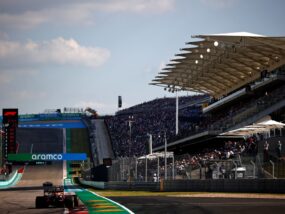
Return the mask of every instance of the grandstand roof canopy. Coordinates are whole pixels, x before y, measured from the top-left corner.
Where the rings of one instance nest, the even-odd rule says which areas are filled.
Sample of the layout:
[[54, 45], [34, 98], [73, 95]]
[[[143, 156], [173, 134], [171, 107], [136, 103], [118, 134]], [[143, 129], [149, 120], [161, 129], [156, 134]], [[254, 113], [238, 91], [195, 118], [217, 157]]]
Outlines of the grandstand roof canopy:
[[220, 134], [222, 136], [248, 136], [259, 133], [264, 133], [268, 132], [272, 129], [280, 129], [285, 127], [285, 124], [283, 123], [272, 120], [269, 120], [255, 124], [250, 125], [245, 127], [233, 130]]
[[181, 90], [195, 91], [209, 94], [216, 98], [223, 96], [259, 78], [262, 71], [266, 70], [270, 72], [284, 64], [285, 64], [285, 37], [269, 37], [243, 32], [238, 33], [219, 34], [205, 35], [195, 35], [191, 37], [198, 40], [186, 43], [187, 47], [181, 49], [181, 53], [175, 55], [175, 57], [155, 78], [151, 84], [161, 86], [170, 91]]
[[[145, 159], [147, 159], [151, 160], [159, 158], [163, 158], [165, 157], [165, 153], [163, 152], [158, 152], [150, 154], [142, 156], [141, 155], [138, 159], [140, 160]], [[172, 152], [166, 152], [166, 158], [173, 158], [174, 153]]]

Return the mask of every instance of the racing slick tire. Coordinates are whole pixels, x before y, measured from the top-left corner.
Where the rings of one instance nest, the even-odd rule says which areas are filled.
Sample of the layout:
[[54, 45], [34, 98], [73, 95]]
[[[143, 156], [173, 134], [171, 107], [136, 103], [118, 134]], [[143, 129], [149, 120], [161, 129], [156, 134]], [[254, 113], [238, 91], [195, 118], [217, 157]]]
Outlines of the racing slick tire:
[[36, 202], [36, 208], [43, 208], [47, 207], [47, 205], [44, 197], [42, 196], [37, 196], [36, 199], [35, 204]]
[[74, 201], [72, 196], [67, 196], [69, 197], [66, 197], [64, 201], [65, 207], [67, 207], [69, 209], [73, 209], [74, 207]]
[[74, 203], [74, 207], [78, 207], [79, 205], [78, 199], [76, 195], [73, 196]]

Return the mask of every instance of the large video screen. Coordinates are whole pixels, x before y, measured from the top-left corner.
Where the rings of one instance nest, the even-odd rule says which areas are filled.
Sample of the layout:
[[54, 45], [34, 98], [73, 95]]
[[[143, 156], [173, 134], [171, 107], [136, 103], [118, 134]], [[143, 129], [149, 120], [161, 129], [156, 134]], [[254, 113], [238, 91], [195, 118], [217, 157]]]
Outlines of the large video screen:
[[3, 114], [2, 127], [2, 128], [4, 132], [2, 140], [3, 149], [2, 147], [3, 155], [3, 159], [6, 160], [7, 160], [8, 154], [15, 153], [16, 153], [16, 129], [18, 126], [18, 109], [3, 109], [2, 116]]

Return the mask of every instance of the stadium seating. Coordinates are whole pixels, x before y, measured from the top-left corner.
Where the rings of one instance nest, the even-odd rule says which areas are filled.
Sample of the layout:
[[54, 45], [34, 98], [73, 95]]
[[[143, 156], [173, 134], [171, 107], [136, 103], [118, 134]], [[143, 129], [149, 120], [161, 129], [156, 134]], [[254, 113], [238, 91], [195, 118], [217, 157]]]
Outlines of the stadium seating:
[[[116, 156], [131, 156], [135, 155], [138, 156], [146, 153], [149, 139], [148, 133], [153, 135], [153, 146], [161, 145], [165, 142], [163, 137], [165, 132], [168, 140], [175, 137], [175, 98], [163, 98], [161, 99], [156, 99], [118, 112], [116, 115], [106, 119], [106, 123], [108, 127], [111, 136], [114, 152]], [[181, 136], [194, 131], [202, 117], [201, 112], [202, 112], [201, 105], [197, 105], [193, 104], [193, 100], [196, 100], [207, 97], [203, 95], [196, 96], [180, 97], [179, 99], [179, 105], [183, 105], [185, 107], [179, 110], [180, 114], [179, 123], [179, 135]], [[187, 105], [187, 102], [191, 102], [193, 105]], [[129, 124], [130, 118], [132, 115], [132, 120]], [[131, 130], [131, 136], [129, 135]]]

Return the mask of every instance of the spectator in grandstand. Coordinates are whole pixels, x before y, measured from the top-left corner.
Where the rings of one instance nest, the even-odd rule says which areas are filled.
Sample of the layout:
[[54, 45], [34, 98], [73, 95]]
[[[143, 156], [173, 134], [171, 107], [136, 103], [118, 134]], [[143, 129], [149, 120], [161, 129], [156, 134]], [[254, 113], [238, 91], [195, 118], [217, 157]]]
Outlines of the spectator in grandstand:
[[5, 173], [5, 169], [4, 168], [0, 168], [0, 173], [1, 175]]
[[157, 174], [155, 173], [154, 172], [153, 178], [153, 182], [158, 182], [159, 179], [158, 178]]
[[280, 160], [281, 157], [282, 145], [280, 140], [279, 142], [278, 140], [276, 151], [277, 149], [277, 155]]
[[224, 179], [225, 178], [226, 170], [224, 165], [223, 163], [220, 167], [221, 178]]
[[7, 176], [9, 174], [8, 169], [5, 164], [0, 170], [0, 174]]
[[256, 138], [254, 137], [249, 137], [247, 140], [247, 153], [253, 155], [255, 155], [257, 152]]
[[[210, 148], [203, 149], [202, 151], [197, 151], [196, 153], [183, 155], [181, 159], [180, 160], [177, 156], [176, 158], [175, 165], [177, 172], [178, 175], [187, 175], [187, 173], [186, 169], [190, 167], [193, 170], [199, 168], [199, 164], [203, 166], [206, 166], [209, 162], [213, 162], [221, 160], [227, 160], [238, 157], [236, 156], [240, 154], [248, 155], [252, 155], [256, 154], [256, 150], [257, 146], [256, 138], [252, 137], [245, 140], [237, 141], [226, 141], [223, 146], [210, 149]], [[222, 170], [224, 166], [219, 169]], [[224, 176], [226, 177], [225, 173]]]
[[228, 150], [226, 153], [226, 159], [229, 159], [234, 157], [234, 152], [232, 150]]
[[264, 152], [264, 162], [267, 162], [269, 159], [269, 145], [267, 141], [265, 141], [263, 150]]
[[[181, 97], [179, 100], [180, 104], [184, 104], [185, 108], [180, 111], [181, 116], [179, 119], [179, 135], [176, 135], [175, 130], [175, 98], [168, 98], [158, 99], [135, 106], [125, 110], [120, 111], [116, 115], [105, 120], [109, 131], [113, 146], [113, 149], [116, 156], [139, 156], [145, 154], [147, 151], [147, 147], [149, 139], [146, 133], [151, 133], [153, 137], [153, 146], [164, 145], [164, 132], [168, 133], [166, 136], [168, 142], [178, 139], [184, 136], [187, 136], [191, 133], [195, 132], [196, 123], [200, 122], [201, 112], [201, 107], [197, 106], [187, 106], [187, 102], [199, 99], [204, 96], [189, 96], [187, 97]], [[129, 119], [129, 115], [134, 115], [132, 126], [132, 138], [130, 143], [130, 130], [127, 122]], [[200, 127], [204, 128], [206, 127], [199, 124], [198, 128]], [[131, 151], [130, 153], [125, 151]]]
[[139, 174], [138, 178], [139, 179], [137, 180], [142, 182], [144, 179], [142, 175], [143, 174]]
[[[232, 125], [240, 122], [239, 115], [251, 106], [256, 106], [256, 102], [261, 101], [265, 101], [265, 95], [263, 93], [254, 98], [250, 97], [245, 102], [241, 102], [229, 107], [228, 110], [217, 112], [211, 115], [203, 115], [199, 106], [188, 106], [186, 102], [200, 98], [192, 97], [183, 97], [179, 98], [179, 103], [185, 105], [185, 108], [179, 110], [179, 132], [176, 136], [175, 129], [175, 98], [167, 98], [157, 99], [120, 111], [114, 116], [106, 119], [107, 124], [111, 138], [114, 152], [116, 156], [123, 156], [134, 155], [139, 156], [144, 154], [147, 152], [148, 138], [147, 133], [151, 133], [153, 137], [153, 148], [164, 144], [163, 132], [167, 132], [167, 142], [169, 143], [188, 136], [207, 130], [219, 130], [230, 127]], [[221, 157], [226, 157], [227, 149], [233, 152], [232, 156], [239, 154], [243, 155], [248, 154], [254, 155], [257, 150], [256, 139], [253, 139], [246, 142], [235, 142], [228, 148], [223, 150], [218, 150], [221, 154], [214, 154]], [[127, 122], [129, 115], [134, 115], [134, 122], [132, 125], [132, 138], [130, 143], [129, 127]], [[282, 94], [279, 89], [275, 92], [269, 90], [267, 97], [271, 97], [274, 94]], [[257, 110], [262, 109], [260, 104]], [[285, 91], [285, 85], [282, 90]], [[126, 151], [131, 151], [131, 155], [130, 153]]]

